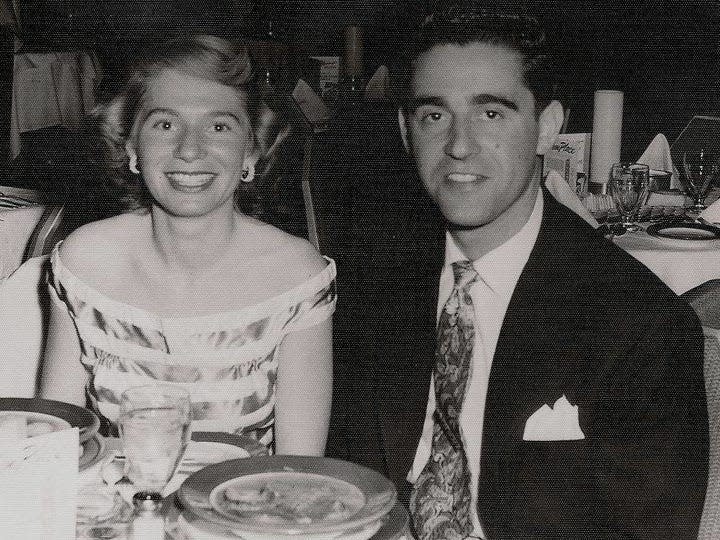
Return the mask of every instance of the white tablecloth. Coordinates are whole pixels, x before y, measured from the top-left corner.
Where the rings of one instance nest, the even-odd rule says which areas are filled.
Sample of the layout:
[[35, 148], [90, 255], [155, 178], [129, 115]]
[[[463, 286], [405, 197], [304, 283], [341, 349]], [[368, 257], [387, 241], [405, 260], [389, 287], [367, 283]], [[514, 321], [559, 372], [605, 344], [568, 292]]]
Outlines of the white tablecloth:
[[711, 279], [720, 278], [720, 240], [696, 241], [662, 239], [651, 236], [644, 232], [636, 232], [625, 234], [614, 239], [615, 243], [650, 269], [677, 294], [681, 294]]

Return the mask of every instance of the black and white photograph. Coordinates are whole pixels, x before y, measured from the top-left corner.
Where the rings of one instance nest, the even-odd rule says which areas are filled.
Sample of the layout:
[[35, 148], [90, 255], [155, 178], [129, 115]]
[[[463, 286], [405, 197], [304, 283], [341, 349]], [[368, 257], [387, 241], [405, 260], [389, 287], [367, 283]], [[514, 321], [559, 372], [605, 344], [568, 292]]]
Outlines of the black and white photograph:
[[712, 0], [204, 0], [0, 0], [0, 539], [24, 540], [720, 540], [720, 4]]

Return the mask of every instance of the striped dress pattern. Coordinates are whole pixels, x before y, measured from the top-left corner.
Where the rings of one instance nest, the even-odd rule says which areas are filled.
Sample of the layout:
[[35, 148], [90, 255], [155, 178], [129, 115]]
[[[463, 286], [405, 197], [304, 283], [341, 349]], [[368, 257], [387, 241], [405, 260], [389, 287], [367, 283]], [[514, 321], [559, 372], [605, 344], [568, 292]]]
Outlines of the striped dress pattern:
[[107, 297], [72, 274], [61, 262], [58, 244], [52, 252], [49, 285], [52, 298], [68, 311], [75, 325], [81, 343], [81, 361], [89, 375], [86, 391], [89, 402], [100, 417], [107, 432], [115, 435], [121, 393], [129, 387], [157, 383], [178, 385], [191, 393], [193, 422], [192, 429], [196, 431], [218, 431], [251, 436], [271, 448], [273, 437], [275, 394], [279, 347], [284, 337], [289, 333], [316, 325], [332, 315], [336, 305], [335, 265], [331, 258], [323, 270], [300, 285], [262, 302], [237, 311], [185, 318], [163, 317]]

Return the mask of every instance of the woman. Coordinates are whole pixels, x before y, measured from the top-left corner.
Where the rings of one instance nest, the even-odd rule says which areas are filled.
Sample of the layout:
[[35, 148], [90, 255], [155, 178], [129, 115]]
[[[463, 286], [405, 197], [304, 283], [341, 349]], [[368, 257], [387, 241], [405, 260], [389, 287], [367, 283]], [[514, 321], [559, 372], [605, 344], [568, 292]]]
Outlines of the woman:
[[88, 397], [95, 410], [110, 423], [116, 422], [120, 394], [128, 387], [156, 382], [180, 384], [192, 393], [194, 430], [223, 431], [253, 435], [278, 453], [321, 455], [325, 445], [331, 396], [331, 317], [335, 303], [335, 263], [322, 258], [308, 243], [241, 213], [235, 205], [235, 191], [253, 178], [255, 165], [266, 148], [273, 118], [252, 85], [247, 49], [214, 37], [197, 36], [169, 42], [137, 65], [120, 95], [104, 111], [106, 139], [122, 152], [122, 168], [127, 171], [122, 199], [130, 202], [131, 211], [78, 228], [53, 251], [50, 284], [54, 298], [42, 382], [42, 396], [83, 405]]

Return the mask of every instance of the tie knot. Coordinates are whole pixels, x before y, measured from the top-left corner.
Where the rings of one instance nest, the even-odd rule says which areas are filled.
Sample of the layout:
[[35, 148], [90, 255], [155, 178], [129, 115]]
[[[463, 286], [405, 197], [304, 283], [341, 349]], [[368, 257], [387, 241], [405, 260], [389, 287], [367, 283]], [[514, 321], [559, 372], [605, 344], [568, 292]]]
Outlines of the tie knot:
[[466, 260], [454, 262], [452, 265], [454, 277], [455, 287], [458, 289], [462, 289], [475, 282], [479, 276], [472, 263], [473, 262]]

